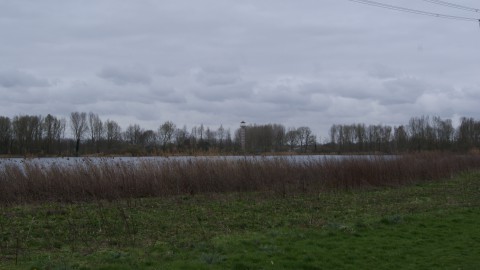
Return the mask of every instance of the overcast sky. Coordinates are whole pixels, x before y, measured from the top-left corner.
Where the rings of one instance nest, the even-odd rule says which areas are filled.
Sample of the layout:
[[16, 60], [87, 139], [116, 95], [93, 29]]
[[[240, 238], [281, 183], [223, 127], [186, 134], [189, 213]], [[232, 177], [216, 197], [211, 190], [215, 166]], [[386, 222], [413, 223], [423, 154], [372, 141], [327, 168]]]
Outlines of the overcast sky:
[[[330, 125], [359, 122], [370, 124], [404, 124], [411, 116], [436, 115], [457, 121], [460, 116], [480, 118], [480, 28], [478, 23], [442, 19], [399, 12], [364, 5], [344, 0], [45, 0], [0, 0], [0, 116], [51, 114], [65, 118], [73, 111], [96, 112], [104, 119], [116, 120], [125, 128], [129, 123], [156, 130], [161, 123], [170, 120], [180, 126], [206, 125], [215, 128], [222, 124], [233, 129], [238, 127], [240, 121], [259, 124], [280, 123], [288, 127], [309, 126], [321, 137], [327, 137]], [[477, 18], [480, 14], [441, 7], [419, 0], [377, 0], [381, 2], [432, 12]], [[479, 0], [449, 0], [454, 3], [480, 8]]]

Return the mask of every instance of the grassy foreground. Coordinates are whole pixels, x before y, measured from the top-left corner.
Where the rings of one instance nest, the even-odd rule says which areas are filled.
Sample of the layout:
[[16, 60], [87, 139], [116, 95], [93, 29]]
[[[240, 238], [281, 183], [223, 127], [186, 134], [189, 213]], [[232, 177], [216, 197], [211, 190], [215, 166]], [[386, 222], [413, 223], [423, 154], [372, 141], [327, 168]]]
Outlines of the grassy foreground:
[[7, 206], [0, 206], [0, 269], [268, 269], [480, 269], [480, 172], [470, 172], [451, 179], [398, 188], [379, 188], [372, 190], [342, 191], [284, 196], [261, 193], [243, 193], [190, 195], [161, 198], [135, 199], [109, 202], [105, 201], [72, 204], [62, 203], [48, 203]]

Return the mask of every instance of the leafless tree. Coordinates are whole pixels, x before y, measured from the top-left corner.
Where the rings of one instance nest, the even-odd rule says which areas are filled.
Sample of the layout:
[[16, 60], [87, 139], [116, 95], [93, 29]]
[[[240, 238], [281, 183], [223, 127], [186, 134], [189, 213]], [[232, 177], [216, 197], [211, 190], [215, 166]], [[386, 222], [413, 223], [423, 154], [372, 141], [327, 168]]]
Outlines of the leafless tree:
[[80, 143], [83, 138], [87, 132], [88, 131], [87, 118], [87, 114], [84, 112], [72, 112], [70, 116], [70, 125], [74, 138], [76, 142], [75, 150], [75, 154], [78, 156], [79, 153]]
[[299, 137], [300, 144], [303, 149], [304, 152], [307, 152], [308, 147], [311, 140], [312, 132], [310, 128], [305, 126], [303, 127], [299, 127], [297, 130]]
[[115, 143], [119, 142], [121, 139], [121, 128], [118, 123], [112, 120], [107, 120], [104, 124], [104, 129], [106, 133], [107, 147], [109, 149], [111, 149]]
[[205, 135], [206, 139], [207, 142], [209, 147], [211, 146], [215, 146], [217, 143], [217, 138], [216, 140], [217, 135], [215, 131], [210, 130], [210, 129], [208, 126], [205, 131]]
[[32, 116], [27, 115], [23, 116], [16, 116], [13, 118], [12, 125], [15, 142], [16, 143], [20, 153], [25, 154], [32, 153], [41, 148], [42, 132], [43, 132], [42, 123], [43, 120], [41, 116]]
[[162, 150], [166, 152], [166, 148], [167, 144], [171, 143], [174, 134], [176, 129], [176, 125], [172, 122], [171, 121], [167, 121], [161, 125], [158, 130], [158, 135], [160, 142], [162, 145]]
[[189, 134], [187, 130], [187, 128], [184, 124], [183, 128], [178, 128], [175, 130], [174, 139], [177, 149], [182, 149], [189, 144]]
[[10, 118], [6, 117], [0, 116], [0, 154], [9, 154], [11, 150], [10, 143], [11, 145], [12, 137], [12, 126]]
[[45, 117], [43, 122], [44, 130], [44, 141], [45, 149], [46, 153], [51, 154], [53, 153], [53, 149], [56, 144], [59, 148], [60, 140], [64, 132], [65, 127], [65, 123], [64, 119], [59, 119], [56, 117], [49, 114]]
[[288, 130], [285, 135], [285, 139], [287, 144], [290, 148], [290, 149], [292, 152], [299, 143], [300, 137], [300, 135], [297, 129], [292, 127], [290, 128], [288, 128]]
[[394, 142], [395, 150], [398, 152], [403, 152], [407, 150], [408, 144], [408, 135], [406, 129], [403, 125], [401, 125], [399, 126], [394, 128]]
[[152, 153], [152, 152], [156, 153], [157, 151], [157, 135], [155, 131], [151, 130], [146, 130], [144, 131], [143, 131], [140, 137], [140, 143], [143, 148], [146, 152]]
[[279, 124], [274, 124], [272, 125], [273, 141], [273, 147], [275, 151], [282, 151], [285, 143], [285, 128], [283, 125]]
[[95, 148], [97, 153], [99, 152], [99, 144], [104, 135], [104, 127], [102, 122], [98, 114], [93, 114], [95, 113], [90, 112], [88, 116], [88, 121], [92, 146], [96, 147]]
[[475, 147], [478, 148], [480, 147], [480, 121], [476, 121], [475, 119], [471, 118], [462, 117], [460, 121], [460, 125], [457, 131], [457, 140], [460, 147], [464, 150], [468, 150]]
[[140, 143], [141, 136], [143, 132], [143, 129], [137, 124], [133, 124], [135, 125], [129, 125], [126, 130], [124, 134], [125, 140], [131, 144], [132, 145], [139, 145]]
[[226, 132], [222, 125], [221, 124], [216, 133], [219, 145], [219, 148], [222, 149], [224, 148], [224, 141], [226, 137]]

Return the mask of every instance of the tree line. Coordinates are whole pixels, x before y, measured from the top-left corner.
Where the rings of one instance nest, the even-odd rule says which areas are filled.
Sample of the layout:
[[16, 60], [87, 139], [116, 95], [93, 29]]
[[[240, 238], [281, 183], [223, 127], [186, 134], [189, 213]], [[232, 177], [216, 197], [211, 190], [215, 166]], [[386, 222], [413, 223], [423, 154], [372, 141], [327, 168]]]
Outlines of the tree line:
[[36, 115], [21, 115], [11, 118], [0, 115], [0, 155], [11, 155], [62, 156], [104, 154], [109, 155], [145, 155], [213, 153], [223, 154], [272, 152], [289, 151], [312, 151], [312, 147], [316, 144], [315, 139], [309, 127], [291, 128], [287, 129], [282, 125], [278, 124], [258, 125], [250, 125], [245, 127], [247, 144], [243, 150], [240, 143], [240, 127], [233, 132], [221, 125], [217, 128], [206, 127], [202, 124], [189, 129], [185, 126], [179, 127], [171, 121], [167, 121], [160, 125], [156, 130], [146, 129], [137, 124], [132, 124], [124, 129], [114, 120], [102, 120], [98, 114], [82, 112], [72, 112], [67, 119], [54, 116], [50, 114], [46, 116]]
[[439, 150], [444, 151], [466, 151], [480, 147], [480, 122], [472, 118], [461, 118], [459, 127], [454, 128], [451, 120], [428, 116], [412, 117], [408, 124], [399, 126], [354, 124], [332, 125], [330, 129], [330, 140], [320, 143], [308, 126], [286, 128], [283, 124], [249, 125], [244, 127], [245, 144], [242, 148], [241, 139], [242, 133], [240, 127], [232, 132], [221, 125], [217, 128], [206, 127], [202, 124], [189, 129], [185, 126], [179, 127], [170, 120], [160, 124], [156, 130], [145, 129], [136, 124], [131, 124], [124, 129], [114, 120], [102, 120], [98, 114], [82, 112], [72, 112], [67, 119], [49, 115], [19, 115], [12, 118], [0, 116], [0, 155], [70, 156], [77, 155], [134, 155], [193, 154], [209, 153], [218, 154], [290, 152], [305, 153], [396, 153]]
[[427, 151], [467, 151], [480, 148], [480, 122], [472, 118], [461, 117], [459, 126], [455, 128], [451, 120], [438, 117], [420, 116], [422, 117], [412, 117], [406, 125], [395, 126], [381, 125], [352, 124], [348, 125], [332, 125], [330, 132], [330, 143], [326, 146], [332, 151], [343, 153], [350, 152], [370, 152], [397, 153]]

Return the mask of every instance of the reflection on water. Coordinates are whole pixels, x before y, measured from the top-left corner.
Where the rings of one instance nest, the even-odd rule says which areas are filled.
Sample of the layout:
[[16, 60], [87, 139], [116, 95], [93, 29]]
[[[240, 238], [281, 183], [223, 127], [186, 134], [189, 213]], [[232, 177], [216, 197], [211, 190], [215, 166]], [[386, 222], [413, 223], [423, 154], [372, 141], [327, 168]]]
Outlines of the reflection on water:
[[54, 158], [0, 158], [0, 169], [3, 169], [5, 165], [18, 165], [22, 166], [26, 163], [39, 165], [45, 168], [54, 165], [66, 167], [82, 164], [87, 162], [100, 163], [109, 163], [113, 164], [118, 163], [124, 163], [137, 164], [143, 162], [159, 162], [178, 161], [193, 162], [197, 160], [243, 160], [243, 159], [261, 162], [261, 161], [278, 159], [290, 161], [295, 163], [299, 163], [313, 161], [336, 160], [351, 159], [371, 159], [380, 157], [385, 158], [393, 158], [393, 156], [363, 155], [291, 155], [287, 156], [182, 156], [160, 157], [76, 157]]

